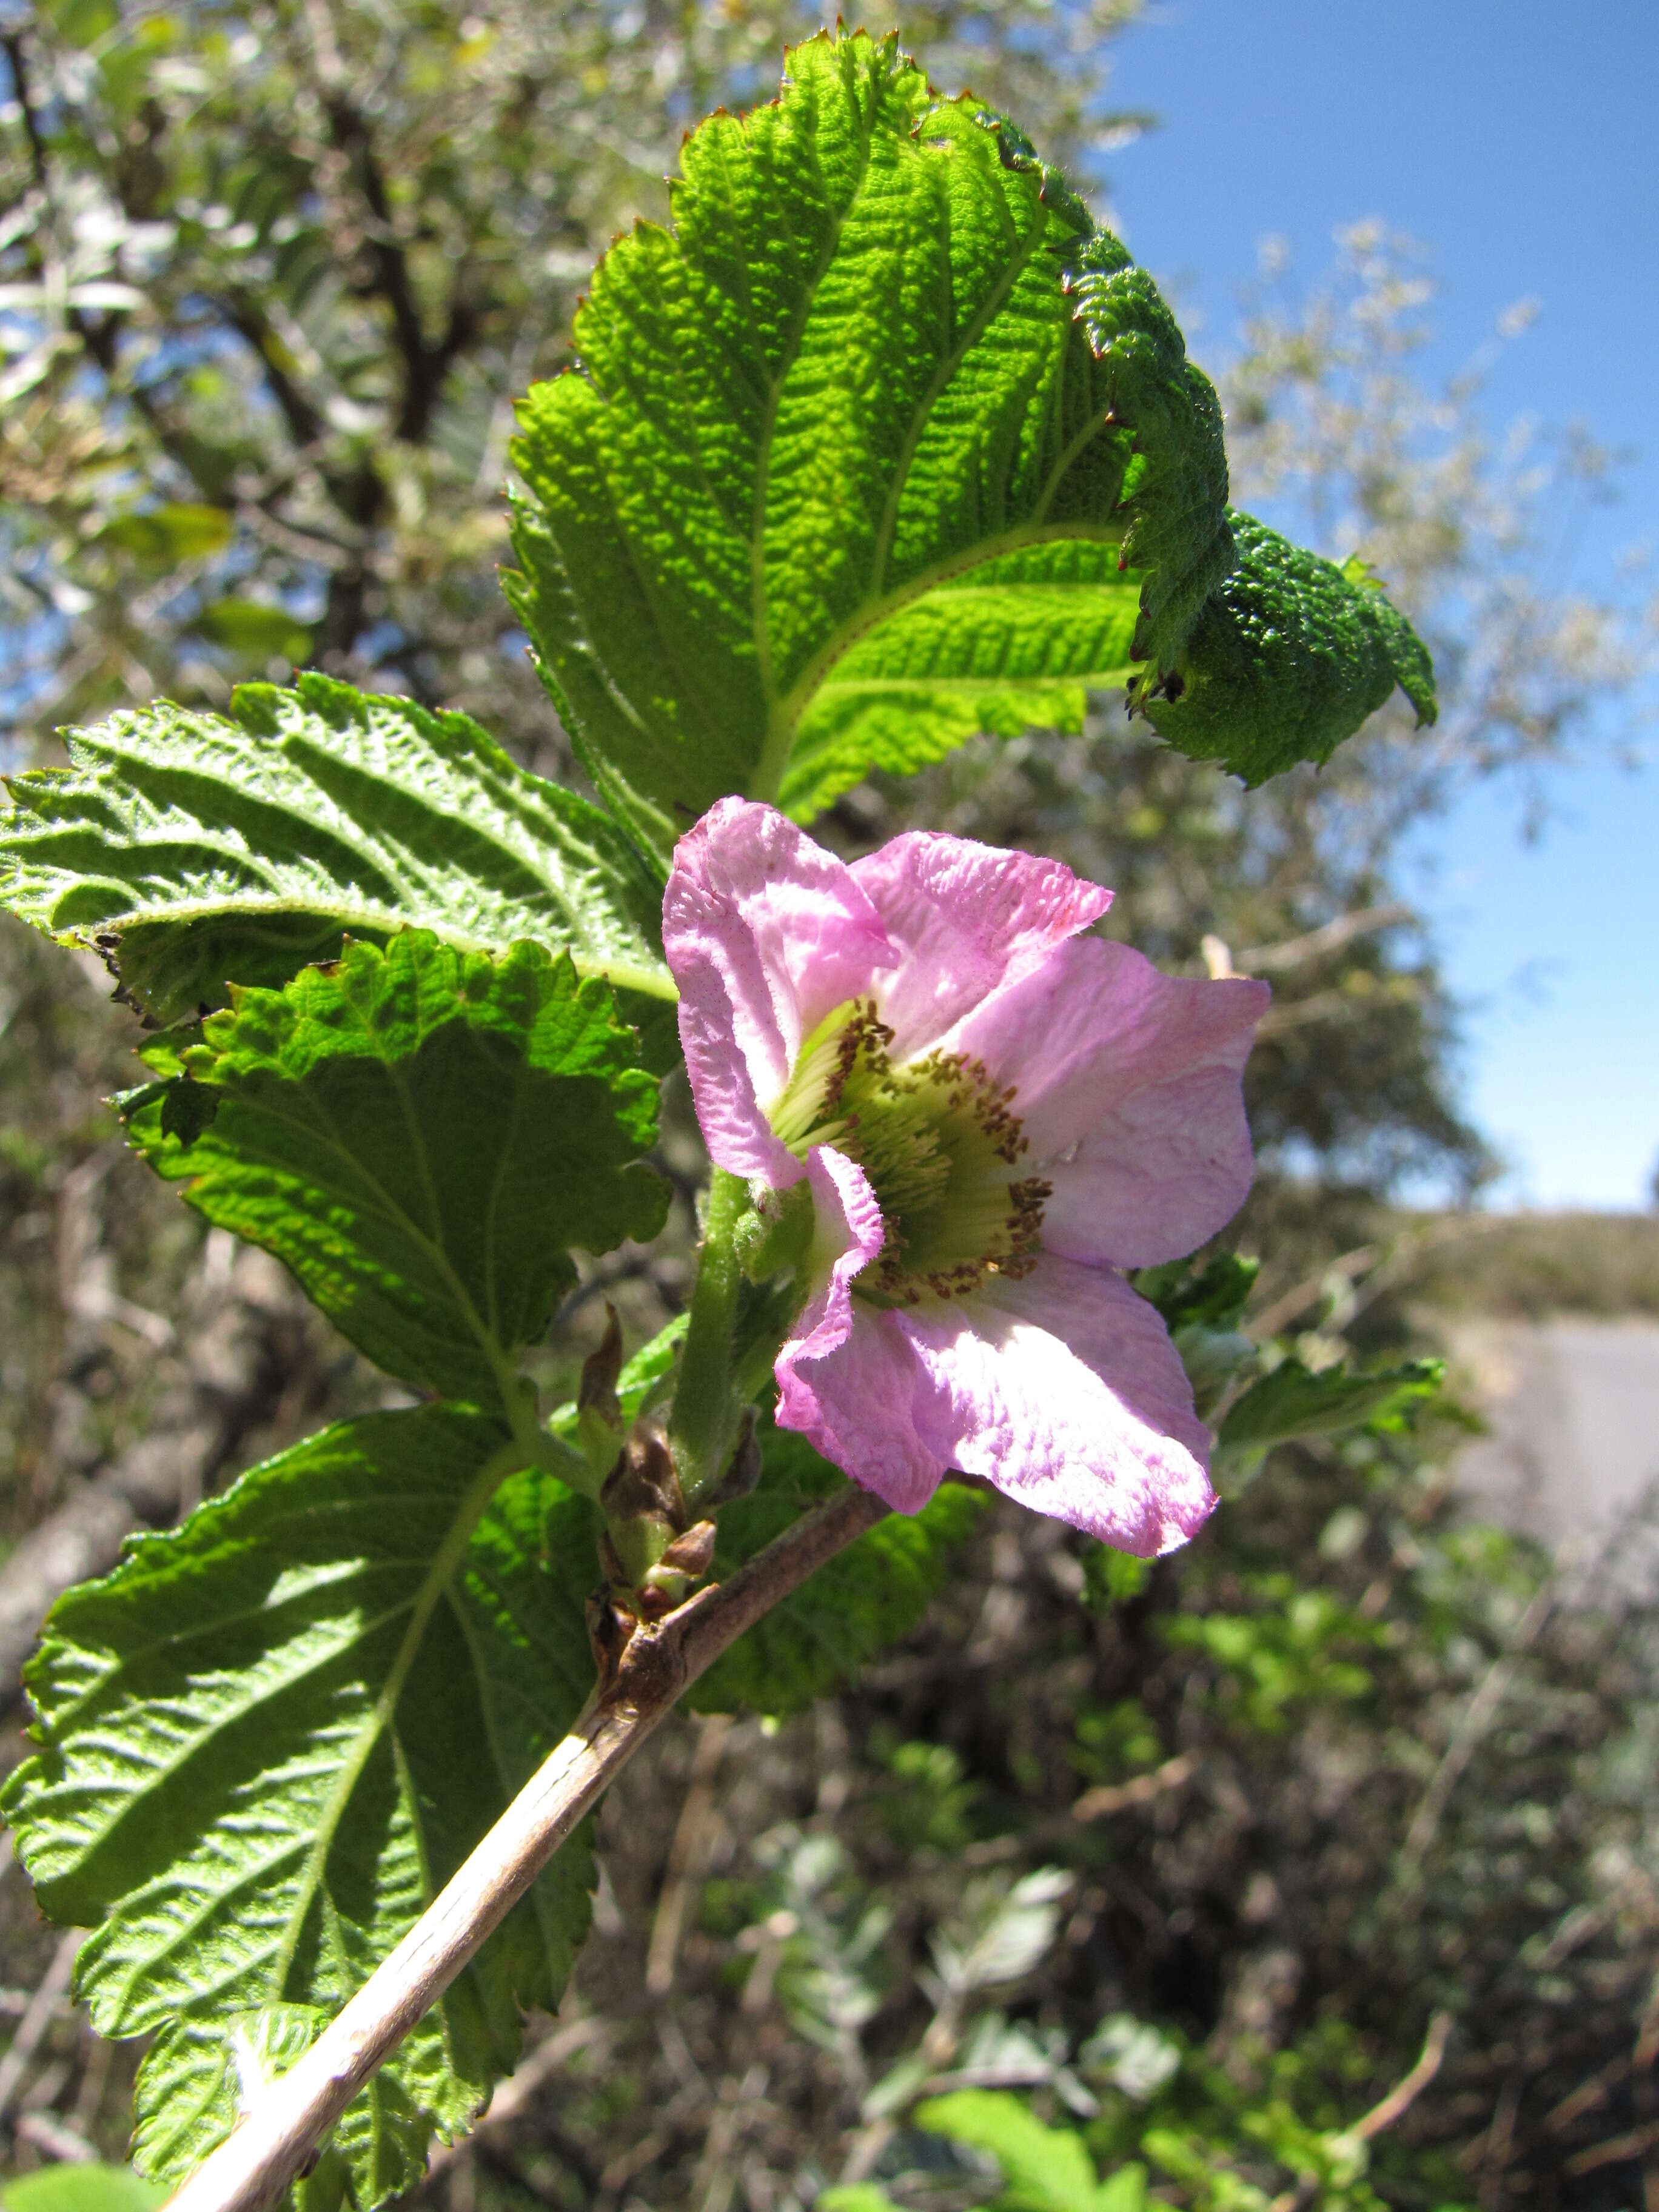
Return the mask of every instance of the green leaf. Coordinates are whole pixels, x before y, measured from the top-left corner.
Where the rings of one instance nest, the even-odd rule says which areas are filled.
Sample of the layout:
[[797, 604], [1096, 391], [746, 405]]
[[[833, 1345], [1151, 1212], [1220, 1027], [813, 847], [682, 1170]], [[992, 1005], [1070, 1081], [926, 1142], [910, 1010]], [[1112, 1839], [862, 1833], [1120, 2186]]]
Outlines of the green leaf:
[[234, 653], [261, 661], [278, 654], [293, 662], [302, 659], [309, 648], [310, 628], [282, 607], [248, 600], [225, 599], [204, 606], [192, 626], [198, 635]]
[[[918, 1516], [891, 1514], [832, 1559], [732, 1645], [689, 1691], [686, 1702], [695, 1710], [710, 1713], [744, 1708], [768, 1715], [795, 1711], [852, 1680], [860, 1667], [914, 1629], [946, 1577], [953, 1553], [974, 1528], [987, 1502], [981, 1492], [945, 1483]], [[720, 1508], [714, 1573], [726, 1577], [817, 1502], [844, 1486], [845, 1479], [799, 1436], [768, 1426], [764, 1433], [763, 1475], [753, 1494]]]
[[[61, 1599], [27, 1674], [39, 1747], [0, 1798], [43, 1909], [57, 1921], [88, 1928], [76, 1980], [100, 2034], [155, 2036], [138, 2084], [137, 2157], [146, 2172], [176, 2178], [206, 2154], [235, 2116], [235, 2080], [256, 2062], [278, 2072], [387, 1954], [575, 1718], [592, 1676], [582, 1604], [594, 1577], [587, 1507], [544, 1473], [513, 1473], [516, 1450], [496, 1422], [447, 1407], [374, 1415], [332, 1428], [252, 1472], [172, 1534], [140, 1537], [112, 1575]], [[522, 2008], [556, 2005], [587, 1920], [591, 1863], [583, 1841], [567, 1846], [344, 2122], [336, 2141], [364, 2209], [416, 2179], [431, 2129], [453, 2135], [516, 2057]], [[334, 2184], [323, 2171], [306, 2212], [320, 2212]]]
[[1006, 2187], [994, 2202], [995, 2212], [1136, 2212], [1144, 2200], [1144, 2170], [1127, 2166], [1105, 2184], [1097, 2183], [1092, 2162], [1082, 2138], [1073, 2131], [1046, 2127], [1018, 2097], [1006, 2092], [965, 2089], [926, 2102], [915, 2115], [921, 2127], [991, 2155], [1001, 2168]]
[[1341, 568], [1300, 549], [1251, 517], [1233, 514], [1231, 519], [1240, 562], [1204, 607], [1146, 710], [1158, 733], [1192, 758], [1217, 760], [1255, 786], [1302, 760], [1322, 762], [1400, 686], [1416, 709], [1419, 726], [1437, 716], [1432, 667], [1425, 647], [1361, 562]]
[[1094, 2212], [1141, 2212], [1150, 2201], [1146, 2186], [1146, 2167], [1138, 2163], [1130, 2163], [1121, 2167], [1097, 2187]]
[[632, 1015], [671, 1003], [675, 991], [659, 956], [660, 889], [615, 823], [589, 804], [521, 769], [464, 714], [428, 713], [403, 698], [367, 697], [319, 675], [305, 675], [292, 690], [257, 684], [238, 689], [228, 719], [161, 703], [70, 736], [70, 769], [31, 771], [10, 781], [14, 807], [0, 822], [0, 901], [60, 941], [100, 949], [143, 1012], [166, 1024], [225, 1003], [227, 982], [278, 985], [307, 963], [337, 955], [343, 933], [380, 942], [406, 925], [425, 927], [464, 950], [501, 951], [519, 939], [569, 951], [581, 973], [603, 975], [626, 994]]
[[816, 2198], [817, 2212], [900, 2212], [900, 2209], [884, 2191], [871, 2185], [860, 2184], [830, 2188]]
[[[513, 534], [521, 572], [507, 581], [556, 699], [605, 793], [659, 850], [723, 792], [778, 794], [806, 814], [871, 767], [933, 758], [975, 726], [1024, 727], [1035, 715], [1076, 721], [1086, 685], [1122, 675], [1133, 629], [1120, 572], [1142, 568], [1140, 654], [1173, 653], [1198, 605], [1232, 563], [1219, 410], [1154, 287], [1012, 127], [970, 98], [939, 100], [896, 45], [859, 35], [816, 38], [793, 50], [780, 99], [743, 118], [718, 114], [687, 140], [672, 190], [673, 230], [640, 225], [602, 261], [574, 331], [580, 369], [531, 390], [514, 456], [530, 496], [517, 502]], [[974, 600], [897, 621], [936, 588]]]
[[915, 773], [978, 733], [1011, 738], [1034, 726], [1080, 733], [1089, 691], [1122, 685], [1134, 674], [1132, 643], [1139, 617], [1139, 580], [1119, 575], [1116, 546], [1071, 540], [994, 559], [903, 607], [847, 649], [813, 694], [801, 717], [779, 795], [783, 807], [803, 820], [812, 817], [875, 764], [896, 773]]
[[574, 1279], [568, 1246], [598, 1251], [657, 1233], [666, 1211], [667, 1186], [637, 1158], [654, 1140], [657, 1090], [601, 982], [580, 981], [569, 960], [522, 944], [498, 961], [407, 931], [386, 950], [352, 943], [331, 966], [305, 969], [281, 991], [237, 991], [233, 1009], [209, 1018], [198, 1045], [160, 1041], [154, 1057], [185, 1073], [125, 1100], [131, 1141], [210, 1220], [276, 1253], [347, 1336], [388, 1373], [459, 1400], [512, 1404], [514, 1354], [544, 1334], [556, 1296]]
[[1143, 1592], [1151, 1573], [1151, 1563], [1142, 1558], [1117, 1551], [1103, 1543], [1091, 1542], [1084, 1553], [1085, 1583], [1082, 1600], [1091, 1610], [1104, 1614], [1117, 1605], [1131, 1601]]
[[95, 2164], [54, 2166], [7, 2183], [0, 2197], [0, 2212], [154, 2212], [164, 2201], [167, 2192], [161, 2185], [148, 2181], [129, 2167]]
[[[333, 2016], [324, 2006], [276, 2004], [180, 2023], [162, 2031], [153, 2045], [137, 2083], [137, 2148], [153, 2171], [185, 2172], [230, 2133], [251, 2098], [297, 2063]], [[442, 2100], [455, 2086], [446, 2080], [442, 2025], [430, 2015], [417, 2025], [401, 2048], [398, 2064], [378, 2071], [337, 2124], [313, 2170], [286, 2200], [299, 2212], [333, 2212], [382, 2203], [416, 2186], [424, 2172], [435, 2116], [416, 2102], [410, 2084], [429, 2074]]]
[[1316, 708], [1311, 744], [1325, 750], [1369, 711], [1376, 669], [1347, 634], [1384, 632], [1420, 692], [1427, 660], [1381, 597], [1315, 563], [1322, 587], [1271, 595], [1277, 626], [1230, 658], [1225, 648], [1267, 588], [1268, 534], [1249, 520], [1238, 568], [1218, 404], [1156, 288], [1012, 125], [971, 98], [938, 99], [896, 40], [820, 34], [792, 52], [780, 98], [745, 117], [714, 116], [686, 141], [672, 191], [672, 229], [640, 224], [602, 260], [574, 332], [579, 367], [532, 390], [522, 404], [513, 538], [520, 570], [504, 580], [561, 713], [606, 798], [659, 853], [723, 793], [775, 799], [805, 819], [872, 768], [911, 770], [975, 732], [1080, 727], [1088, 691], [1128, 678], [1136, 708], [1181, 690], [1203, 757], [1234, 757], [1222, 740], [1235, 700], [1251, 726], [1235, 750], [1253, 774], [1273, 751], [1297, 759], [1297, 715]]
[[228, 510], [210, 505], [175, 502], [118, 517], [106, 524], [98, 534], [98, 541], [156, 568], [168, 568], [222, 550], [234, 536], [234, 516]]
[[1155, 1306], [1164, 1319], [1193, 1388], [1195, 1410], [1207, 1420], [1234, 1388], [1243, 1368], [1256, 1362], [1257, 1348], [1238, 1325], [1259, 1270], [1259, 1261], [1224, 1253], [1195, 1269], [1188, 1260], [1137, 1270], [1131, 1279], [1137, 1291]]
[[1426, 1358], [1366, 1373], [1351, 1373], [1344, 1364], [1315, 1372], [1291, 1357], [1251, 1385], [1228, 1411], [1218, 1435], [1222, 1452], [1255, 1451], [1291, 1438], [1347, 1432], [1358, 1428], [1400, 1427], [1413, 1406], [1437, 1394], [1444, 1376], [1444, 1362]]
[[1131, 1278], [1133, 1289], [1157, 1309], [1172, 1334], [1192, 1325], [1220, 1331], [1237, 1326], [1261, 1268], [1259, 1260], [1224, 1253], [1212, 1257], [1195, 1271], [1190, 1261], [1183, 1260], [1137, 1270]]

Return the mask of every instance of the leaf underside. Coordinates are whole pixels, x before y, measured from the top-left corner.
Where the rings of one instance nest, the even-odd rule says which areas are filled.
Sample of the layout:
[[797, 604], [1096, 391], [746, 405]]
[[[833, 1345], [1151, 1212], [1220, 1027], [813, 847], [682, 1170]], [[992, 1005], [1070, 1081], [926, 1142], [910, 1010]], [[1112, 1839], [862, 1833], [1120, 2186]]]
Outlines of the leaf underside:
[[458, 1400], [499, 1407], [510, 1396], [514, 1354], [543, 1335], [556, 1295], [574, 1279], [568, 1245], [600, 1252], [661, 1228], [668, 1187], [637, 1158], [655, 1138], [656, 1082], [636, 1065], [633, 1036], [616, 1021], [607, 988], [529, 944], [500, 959], [458, 951], [413, 930], [378, 948], [352, 944], [332, 966], [307, 969], [281, 990], [245, 989], [180, 1053], [163, 1039], [150, 1056], [182, 1073], [128, 1099], [128, 1133], [136, 1148], [210, 1221], [277, 1254], [344, 1334], [387, 1373]]
[[[672, 189], [672, 229], [641, 223], [601, 262], [574, 333], [580, 366], [527, 394], [514, 455], [525, 486], [512, 521], [519, 570], [504, 580], [550, 690], [603, 793], [659, 854], [721, 793], [775, 797], [805, 819], [872, 768], [915, 769], [975, 732], [1080, 726], [1087, 692], [1131, 677], [1137, 705], [1162, 696], [1213, 596], [1243, 562], [1234, 596], [1266, 595], [1293, 661], [1307, 615], [1317, 651], [1332, 611], [1367, 591], [1326, 562], [1286, 592], [1279, 541], [1255, 524], [1236, 546], [1218, 405], [1154, 285], [1014, 129], [970, 98], [939, 100], [891, 39], [823, 34], [793, 50], [780, 98], [746, 117], [714, 116], [688, 138]], [[1232, 690], [1291, 757], [1300, 708], [1271, 653], [1238, 666], [1213, 644], [1214, 616], [1185, 682], [1212, 695], [1194, 724], [1204, 755], [1254, 772], [1267, 744], [1253, 726], [1236, 760], [1218, 735]], [[1340, 654], [1315, 738], [1363, 720], [1376, 672]]]
[[428, 927], [462, 949], [503, 951], [518, 939], [571, 952], [583, 973], [605, 975], [628, 994], [634, 1017], [674, 996], [659, 952], [660, 887], [616, 823], [586, 801], [523, 769], [464, 714], [428, 713], [404, 698], [363, 696], [322, 676], [304, 675], [291, 692], [258, 684], [239, 688], [227, 718], [159, 703], [70, 736], [70, 769], [32, 771], [11, 780], [12, 811], [0, 821], [0, 901], [59, 940], [100, 948], [140, 1011], [163, 1024], [226, 1004], [228, 983], [277, 986], [305, 963], [337, 956], [344, 933], [380, 943], [405, 926]]
[[[3, 1807], [46, 1911], [93, 1930], [79, 1954], [78, 1987], [103, 2035], [156, 2034], [137, 2089], [137, 2161], [149, 2172], [182, 2175], [228, 2130], [250, 2052], [268, 2048], [273, 2072], [338, 2008], [387, 1954], [574, 1720], [592, 1680], [582, 1601], [593, 1575], [582, 1504], [545, 1474], [512, 1473], [513, 1445], [484, 1416], [436, 1407], [368, 1417], [327, 1431], [250, 1474], [172, 1534], [140, 1538], [112, 1575], [60, 1600], [27, 1677], [40, 1747], [6, 1784]], [[329, 2203], [348, 2164], [362, 2204], [376, 2203], [419, 2178], [429, 2132], [459, 2130], [518, 2053], [522, 2007], [556, 2005], [587, 1919], [592, 1864], [580, 1838], [567, 1846], [342, 2124], [335, 2162], [307, 2185], [307, 2212]]]

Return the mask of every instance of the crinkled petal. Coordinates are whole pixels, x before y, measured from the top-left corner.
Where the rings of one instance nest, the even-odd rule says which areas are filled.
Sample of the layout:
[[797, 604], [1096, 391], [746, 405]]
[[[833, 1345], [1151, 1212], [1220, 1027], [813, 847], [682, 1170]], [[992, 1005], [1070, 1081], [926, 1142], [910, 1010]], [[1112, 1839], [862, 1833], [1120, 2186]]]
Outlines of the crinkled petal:
[[779, 1358], [780, 1423], [803, 1431], [822, 1454], [900, 1511], [917, 1511], [951, 1468], [981, 1475], [1025, 1505], [1061, 1519], [1119, 1548], [1148, 1557], [1174, 1548], [1198, 1530], [1216, 1502], [1206, 1475], [1209, 1435], [1194, 1413], [1188, 1378], [1158, 1315], [1116, 1275], [1044, 1256], [1023, 1280], [998, 1279], [972, 1297], [878, 1310], [848, 1296], [831, 1328], [825, 1293], [804, 1315], [801, 1338]]
[[1125, 1267], [1152, 1264], [1188, 1253], [1226, 1224], [1247, 1196], [1253, 1164], [1240, 1077], [1270, 993], [1266, 983], [1237, 978], [1212, 981], [1165, 976], [1129, 946], [1092, 939], [1062, 946], [1042, 969], [966, 1018], [946, 1039], [949, 1048], [983, 1060], [994, 1081], [1015, 1086], [1013, 1103], [1030, 1146], [1021, 1167], [1052, 1183], [1042, 1233], [1045, 1249], [1070, 1259]]
[[916, 1511], [935, 1489], [944, 1469], [916, 1437], [910, 1407], [918, 1371], [908, 1342], [881, 1326], [890, 1317], [852, 1299], [850, 1285], [860, 1270], [879, 1253], [884, 1235], [880, 1211], [862, 1168], [829, 1146], [811, 1151], [805, 1165], [815, 1206], [814, 1245], [808, 1271], [817, 1285], [775, 1361], [778, 1425], [802, 1432], [820, 1453], [900, 1510]]
[[895, 1030], [894, 1055], [903, 1058], [927, 1049], [971, 1008], [1030, 974], [1060, 945], [1104, 914], [1113, 894], [1079, 878], [1058, 861], [933, 832], [904, 833], [854, 865], [851, 872], [899, 952], [899, 964], [878, 987], [882, 1020]]
[[895, 1314], [926, 1376], [914, 1402], [920, 1437], [942, 1462], [984, 1477], [1011, 1496], [1127, 1552], [1151, 1557], [1174, 1548], [1196, 1533], [1216, 1503], [1206, 1474], [1209, 1434], [1195, 1414], [1185, 1371], [1158, 1313], [1113, 1273], [1044, 1255], [1024, 1279], [997, 1279], [968, 1300], [932, 1303]]
[[772, 1133], [765, 1114], [787, 1085], [803, 1039], [841, 1002], [866, 994], [897, 957], [874, 908], [844, 864], [772, 809], [730, 797], [720, 801], [678, 844], [664, 902], [664, 950], [680, 992], [679, 1031], [702, 1131], [715, 1164], [782, 1188], [800, 1179], [801, 1164]]

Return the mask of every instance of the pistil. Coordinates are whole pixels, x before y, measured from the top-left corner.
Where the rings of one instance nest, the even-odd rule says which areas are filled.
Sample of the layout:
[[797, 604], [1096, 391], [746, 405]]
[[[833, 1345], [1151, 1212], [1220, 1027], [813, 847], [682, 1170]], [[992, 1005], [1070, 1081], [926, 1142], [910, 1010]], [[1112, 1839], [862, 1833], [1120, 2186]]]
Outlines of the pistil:
[[835, 1010], [804, 1043], [792, 1080], [770, 1115], [775, 1133], [802, 1158], [816, 1146], [831, 1145], [862, 1165], [883, 1212], [884, 1248], [854, 1284], [854, 1294], [878, 1305], [912, 1304], [929, 1295], [947, 1298], [976, 1291], [990, 1273], [1024, 1274], [1033, 1263], [1050, 1185], [1039, 1177], [1007, 1175], [1028, 1149], [1011, 1087], [998, 1088], [981, 1062], [938, 1051], [895, 1066], [890, 1054], [894, 1031], [881, 1021], [874, 1000], [854, 1000]]

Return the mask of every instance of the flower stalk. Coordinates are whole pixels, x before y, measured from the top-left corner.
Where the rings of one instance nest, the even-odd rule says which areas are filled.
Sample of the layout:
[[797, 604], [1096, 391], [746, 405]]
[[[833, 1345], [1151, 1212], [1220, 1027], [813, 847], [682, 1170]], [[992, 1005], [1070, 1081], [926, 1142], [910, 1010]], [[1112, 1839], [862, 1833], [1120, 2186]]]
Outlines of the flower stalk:
[[739, 1228], [750, 1209], [745, 1178], [716, 1167], [713, 1173], [686, 1334], [669, 1420], [669, 1444], [687, 1512], [694, 1516], [701, 1502], [718, 1486], [738, 1437], [744, 1401], [739, 1394], [733, 1361], [740, 1303], [745, 1279], [739, 1247]]

